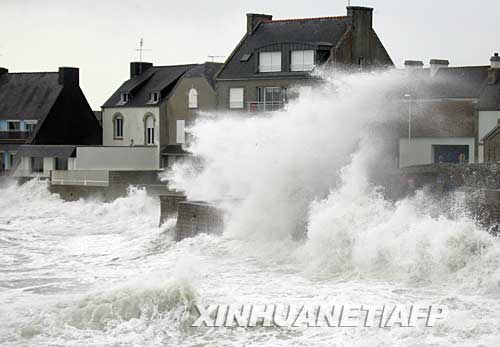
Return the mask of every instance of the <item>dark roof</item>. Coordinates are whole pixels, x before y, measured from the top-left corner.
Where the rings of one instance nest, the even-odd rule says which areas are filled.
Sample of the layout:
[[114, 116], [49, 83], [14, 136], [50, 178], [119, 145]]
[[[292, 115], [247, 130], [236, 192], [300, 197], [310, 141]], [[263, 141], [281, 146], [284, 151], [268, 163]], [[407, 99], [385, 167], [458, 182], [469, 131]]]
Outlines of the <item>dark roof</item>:
[[413, 97], [424, 99], [474, 99], [479, 97], [487, 81], [489, 66], [474, 66], [470, 67], [445, 67], [441, 68], [437, 71], [436, 75], [431, 77], [429, 69], [420, 69], [412, 73], [410, 84], [413, 84], [411, 88]]
[[[213, 88], [215, 88], [215, 75], [222, 65], [219, 63], [207, 63], [201, 64], [194, 64], [170, 66], [154, 66], [149, 68], [142, 74], [130, 79], [123, 83], [105, 103], [102, 107], [139, 107], [152, 106], [148, 103], [150, 99], [151, 92], [161, 92], [161, 98], [168, 97], [176, 85], [180, 78], [184, 76], [188, 77], [201, 76], [206, 78]], [[121, 96], [125, 92], [130, 93], [132, 97], [126, 104], [120, 105]]]
[[75, 155], [76, 146], [60, 145], [20, 145], [16, 154], [17, 158], [24, 157], [43, 157], [62, 158], [66, 158], [71, 157]]
[[187, 151], [182, 148], [182, 145], [168, 145], [164, 147], [161, 152], [162, 155], [190, 155], [191, 153]]
[[[344, 34], [348, 29], [351, 23], [350, 17], [323, 17], [319, 18], [313, 18], [282, 20], [269, 20], [263, 21], [250, 33], [245, 35], [240, 44], [226, 62], [218, 77], [219, 79], [246, 78], [255, 76], [255, 67], [257, 62], [256, 54], [253, 54], [256, 49], [273, 44], [292, 43], [302, 43], [323, 46], [336, 46], [339, 42]], [[251, 54], [249, 59], [242, 62], [241, 59], [246, 54]]]
[[[141, 107], [151, 105], [147, 103], [150, 101], [150, 94], [153, 92], [161, 92], [161, 96], [162, 98], [168, 95], [182, 75], [188, 70], [196, 66], [194, 63], [190, 65], [162, 66], [155, 66], [148, 69], [142, 74], [130, 79], [123, 83], [105, 103], [102, 107]], [[122, 92], [130, 93], [133, 97], [126, 104], [122, 105], [119, 104]]]
[[498, 124], [484, 136], [483, 137], [480, 141], [483, 142], [489, 138], [497, 133], [500, 128], [500, 124]]
[[35, 73], [4, 73], [0, 75], [0, 119], [33, 119], [38, 120], [42, 119], [47, 115], [54, 104], [63, 88], [58, 82], [59, 74], [56, 72], [37, 72]]
[[223, 65], [222, 63], [206, 62], [207, 63], [197, 65], [189, 70], [184, 74], [184, 77], [205, 77], [211, 86], [215, 89], [215, 75], [220, 69]]
[[500, 110], [500, 71], [491, 71], [489, 76], [488, 81], [481, 94], [479, 99], [478, 106], [479, 110]]

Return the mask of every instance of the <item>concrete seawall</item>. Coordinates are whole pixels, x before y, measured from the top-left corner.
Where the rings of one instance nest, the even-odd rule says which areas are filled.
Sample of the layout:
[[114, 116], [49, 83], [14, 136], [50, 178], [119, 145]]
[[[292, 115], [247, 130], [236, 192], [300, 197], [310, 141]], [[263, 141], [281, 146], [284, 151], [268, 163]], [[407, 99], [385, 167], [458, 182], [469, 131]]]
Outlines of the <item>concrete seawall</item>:
[[222, 210], [211, 204], [205, 202], [189, 201], [178, 202], [178, 211], [177, 222], [175, 230], [175, 238], [177, 241], [203, 233], [212, 234], [220, 234], [223, 232], [224, 222], [224, 214]]

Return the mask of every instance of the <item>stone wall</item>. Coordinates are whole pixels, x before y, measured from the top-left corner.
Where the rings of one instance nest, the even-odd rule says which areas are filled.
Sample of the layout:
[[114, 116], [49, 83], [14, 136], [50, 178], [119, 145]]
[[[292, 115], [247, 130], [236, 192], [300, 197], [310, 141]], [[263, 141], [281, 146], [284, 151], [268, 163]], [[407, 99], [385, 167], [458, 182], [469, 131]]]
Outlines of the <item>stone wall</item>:
[[159, 195], [160, 201], [160, 225], [164, 223], [168, 219], [177, 218], [178, 212], [178, 206], [180, 202], [186, 201], [186, 195], [173, 193], [166, 195]]
[[177, 241], [203, 233], [212, 234], [218, 234], [222, 233], [224, 225], [224, 216], [222, 210], [210, 204], [204, 202], [188, 201], [178, 203], [178, 215], [175, 233], [175, 238]]

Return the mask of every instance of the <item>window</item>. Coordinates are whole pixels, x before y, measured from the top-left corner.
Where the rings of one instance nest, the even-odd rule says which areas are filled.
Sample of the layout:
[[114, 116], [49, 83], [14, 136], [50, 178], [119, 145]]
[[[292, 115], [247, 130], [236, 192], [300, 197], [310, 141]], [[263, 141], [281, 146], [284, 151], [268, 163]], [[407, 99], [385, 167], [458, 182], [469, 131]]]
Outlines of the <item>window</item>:
[[361, 69], [365, 68], [364, 67], [364, 58], [362, 57], [361, 56], [358, 60], [358, 67]]
[[16, 132], [20, 131], [20, 121], [8, 121], [8, 131], [12, 132]]
[[6, 168], [5, 158], [5, 154], [4, 152], [0, 152], [0, 171], [4, 171]]
[[309, 71], [313, 70], [314, 66], [314, 50], [302, 50], [300, 51], [291, 51], [291, 71]]
[[155, 143], [154, 129], [155, 123], [154, 117], [152, 115], [148, 115], [146, 118], [145, 122], [146, 132], [146, 144], [149, 145], [154, 145]]
[[44, 171], [43, 168], [43, 158], [41, 157], [32, 157], [31, 160], [31, 172], [36, 173], [40, 173]]
[[244, 107], [244, 89], [242, 88], [230, 88], [229, 95], [230, 93], [229, 107], [233, 109], [240, 109]]
[[123, 137], [123, 126], [124, 120], [122, 115], [118, 114], [119, 115], [115, 115], [113, 122], [114, 132], [114, 138], [117, 139], [122, 139]]
[[33, 132], [35, 127], [37, 123], [37, 121], [33, 121], [29, 120], [30, 121], [26, 121], [25, 126], [25, 131], [29, 132], [29, 133]]
[[189, 90], [188, 99], [188, 107], [191, 108], [197, 108], [198, 106], [198, 94], [196, 89], [192, 88]]
[[127, 92], [122, 92], [121, 97], [121, 102], [124, 103], [128, 102], [130, 97], [129, 93]]
[[260, 53], [259, 54], [259, 71], [262, 72], [280, 72], [281, 70], [281, 52], [262, 52]]
[[68, 170], [68, 158], [55, 158], [55, 169], [58, 170]]
[[186, 143], [185, 142], [185, 120], [177, 120], [176, 125], [176, 142], [182, 144]]
[[150, 95], [150, 99], [149, 103], [157, 103], [159, 101], [160, 97], [160, 93], [158, 92], [152, 92]]

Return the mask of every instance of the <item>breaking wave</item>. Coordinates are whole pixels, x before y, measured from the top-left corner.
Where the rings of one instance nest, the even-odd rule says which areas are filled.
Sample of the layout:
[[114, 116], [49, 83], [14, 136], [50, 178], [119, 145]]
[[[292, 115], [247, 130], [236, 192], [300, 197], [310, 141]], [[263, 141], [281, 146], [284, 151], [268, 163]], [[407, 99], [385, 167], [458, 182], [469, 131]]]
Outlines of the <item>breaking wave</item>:
[[295, 255], [311, 271], [384, 275], [390, 278], [402, 278], [415, 283], [451, 280], [450, 277], [498, 293], [500, 280], [500, 250], [498, 241], [481, 228], [466, 214], [457, 196], [452, 214], [423, 192], [396, 202], [386, 199], [376, 180], [389, 174], [396, 160], [391, 141], [397, 116], [391, 97], [406, 81], [399, 71], [373, 74], [323, 75], [325, 84], [306, 91], [284, 111], [262, 116], [226, 115], [200, 121], [190, 129], [196, 140], [190, 149], [203, 160], [203, 170], [198, 170], [189, 165], [177, 165], [168, 176], [172, 187], [186, 191], [189, 198], [199, 200], [217, 200], [223, 197], [238, 199], [238, 204], [229, 205], [225, 233], [227, 237], [245, 240], [254, 246], [257, 241], [262, 245], [277, 242], [289, 247], [289, 241], [298, 235], [307, 235], [304, 244], [297, 245]]

